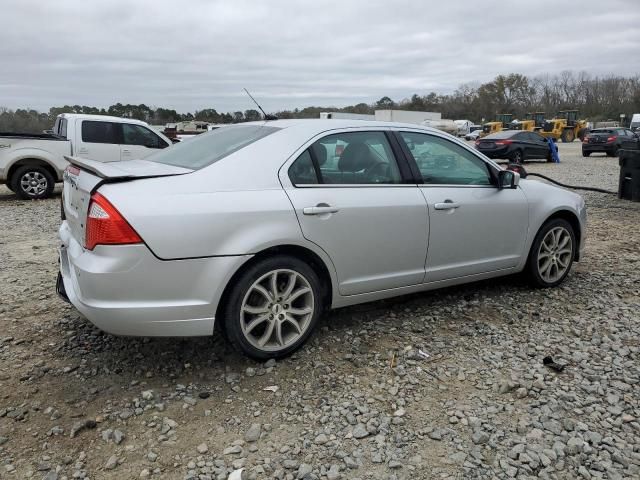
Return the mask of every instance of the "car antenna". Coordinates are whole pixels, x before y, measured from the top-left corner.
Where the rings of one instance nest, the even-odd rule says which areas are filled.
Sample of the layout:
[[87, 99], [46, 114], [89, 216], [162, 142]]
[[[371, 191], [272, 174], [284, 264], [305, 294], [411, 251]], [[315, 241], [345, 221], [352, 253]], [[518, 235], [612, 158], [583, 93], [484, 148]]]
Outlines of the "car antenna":
[[264, 118], [264, 120], [279, 120], [277, 119], [279, 118], [274, 115], [266, 114], [264, 110], [262, 108], [245, 87], [244, 90], [251, 99], [256, 105], [262, 113]]

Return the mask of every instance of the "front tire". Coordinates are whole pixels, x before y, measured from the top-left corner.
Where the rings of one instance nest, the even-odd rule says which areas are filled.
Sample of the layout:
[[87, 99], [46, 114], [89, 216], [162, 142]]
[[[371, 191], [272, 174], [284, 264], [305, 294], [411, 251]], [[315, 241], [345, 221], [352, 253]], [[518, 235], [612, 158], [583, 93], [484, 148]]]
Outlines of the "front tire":
[[518, 164], [522, 164], [524, 160], [524, 158], [522, 150], [518, 149], [513, 152], [511, 156], [512, 162]]
[[280, 358], [288, 356], [302, 346], [311, 334], [324, 310], [324, 292], [319, 277], [309, 265], [297, 258], [285, 255], [279, 255], [256, 262], [242, 273], [235, 283], [224, 307], [224, 327], [226, 335], [232, 345], [249, 357], [262, 361], [272, 358]]
[[51, 196], [54, 188], [55, 182], [54, 178], [46, 168], [39, 166], [32, 166], [26, 165], [20, 167], [15, 171], [10, 180], [10, 187], [20, 199], [43, 199]]
[[561, 141], [564, 143], [569, 143], [573, 142], [575, 138], [575, 134], [573, 130], [571, 129], [566, 129], [562, 132], [561, 137]]
[[569, 222], [563, 219], [557, 218], [546, 222], [537, 233], [530, 251], [527, 267], [529, 278], [534, 286], [544, 288], [557, 286], [566, 278], [571, 268], [575, 256], [576, 240], [574, 229]]

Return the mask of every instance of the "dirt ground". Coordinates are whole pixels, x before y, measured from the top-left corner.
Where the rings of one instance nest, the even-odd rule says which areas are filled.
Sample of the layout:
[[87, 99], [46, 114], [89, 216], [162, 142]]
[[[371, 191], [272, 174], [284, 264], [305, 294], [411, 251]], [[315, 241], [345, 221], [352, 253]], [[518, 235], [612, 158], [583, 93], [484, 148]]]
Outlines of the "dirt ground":
[[[326, 317], [308, 345], [292, 357], [276, 363], [258, 364], [232, 351], [219, 338], [179, 339], [118, 338], [98, 331], [55, 294], [60, 196], [38, 202], [21, 201], [0, 185], [0, 478], [177, 478], [226, 478], [231, 470], [244, 467], [250, 478], [408, 478], [640, 478], [640, 284], [640, 205], [598, 193], [585, 193], [589, 217], [586, 253], [561, 288], [536, 291], [516, 276], [342, 309]], [[595, 156], [583, 160], [577, 143], [560, 145], [561, 164], [530, 163], [525, 167], [569, 183], [617, 189], [617, 159]], [[541, 363], [546, 354], [568, 365], [564, 373], [555, 373]]]

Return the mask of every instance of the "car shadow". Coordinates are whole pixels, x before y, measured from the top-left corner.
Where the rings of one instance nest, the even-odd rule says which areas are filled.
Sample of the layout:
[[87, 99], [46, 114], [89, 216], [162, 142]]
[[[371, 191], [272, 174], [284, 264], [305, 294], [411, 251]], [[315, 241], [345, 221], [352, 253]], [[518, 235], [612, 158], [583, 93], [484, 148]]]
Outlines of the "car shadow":
[[[176, 379], [196, 373], [204, 380], [217, 382], [227, 371], [244, 372], [248, 367], [259, 368], [261, 363], [249, 359], [232, 348], [218, 331], [213, 337], [185, 338], [162, 338], [120, 337], [101, 332], [73, 309], [63, 328], [74, 333], [65, 337], [58, 350], [66, 364], [75, 359], [82, 360], [87, 368], [93, 365], [108, 372], [122, 376], [122, 386], [130, 379], [145, 374], [166, 379]], [[426, 292], [421, 292], [334, 310], [322, 318], [307, 345], [284, 362], [295, 365], [297, 359], [307, 355], [318, 346], [331, 347], [330, 337], [347, 337], [349, 331], [365, 325], [366, 320], [374, 317], [378, 325], [387, 330], [397, 327], [400, 322], [396, 315], [385, 315], [390, 312], [401, 313], [407, 309], [428, 311], [429, 307], [440, 308], [453, 305], [459, 301], [466, 301], [506, 294], [510, 297], [516, 291], [528, 288], [520, 276], [509, 276]]]

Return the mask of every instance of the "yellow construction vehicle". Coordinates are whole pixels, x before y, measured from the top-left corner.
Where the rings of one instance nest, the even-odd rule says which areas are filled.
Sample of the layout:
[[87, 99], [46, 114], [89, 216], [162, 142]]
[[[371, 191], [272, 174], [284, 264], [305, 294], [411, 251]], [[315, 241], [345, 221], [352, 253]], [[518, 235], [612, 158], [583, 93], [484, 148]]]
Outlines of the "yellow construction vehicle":
[[536, 112], [532, 113], [525, 113], [525, 120], [515, 121], [511, 123], [510, 128], [515, 130], [532, 131], [538, 131], [542, 129], [545, 121], [545, 112]]
[[546, 138], [553, 138], [556, 142], [559, 138], [563, 143], [573, 142], [577, 137], [582, 141], [584, 137], [588, 132], [587, 121], [578, 119], [578, 110], [568, 110], [566, 111], [560, 111], [553, 119], [546, 121], [539, 133]]
[[482, 133], [480, 134], [480, 138], [490, 134], [509, 129], [511, 123], [513, 118], [513, 114], [496, 114], [496, 121], [492, 122], [488, 122], [483, 125]]

